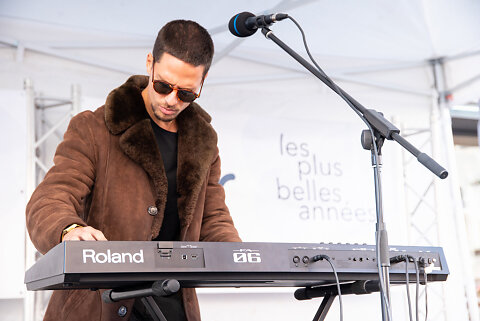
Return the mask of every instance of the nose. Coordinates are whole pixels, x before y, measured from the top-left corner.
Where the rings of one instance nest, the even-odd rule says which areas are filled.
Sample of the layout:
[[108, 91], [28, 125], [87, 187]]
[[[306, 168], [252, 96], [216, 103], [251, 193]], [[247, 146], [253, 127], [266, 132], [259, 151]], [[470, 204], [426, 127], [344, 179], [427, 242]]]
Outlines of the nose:
[[165, 99], [167, 103], [169, 106], [173, 106], [177, 104], [179, 101], [177, 95], [177, 89], [173, 89], [173, 91], [167, 95], [166, 94]]

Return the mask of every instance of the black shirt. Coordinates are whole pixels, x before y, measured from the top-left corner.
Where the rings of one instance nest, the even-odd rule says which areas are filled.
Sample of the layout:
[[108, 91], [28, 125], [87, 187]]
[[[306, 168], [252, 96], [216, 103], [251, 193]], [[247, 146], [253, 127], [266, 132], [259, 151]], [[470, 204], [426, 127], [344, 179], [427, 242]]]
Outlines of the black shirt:
[[[160, 127], [151, 119], [151, 124], [155, 137], [163, 162], [167, 178], [168, 186], [167, 200], [161, 229], [158, 235], [154, 240], [159, 241], [171, 241], [179, 239], [180, 229], [180, 224], [177, 205], [177, 186], [176, 182], [177, 166], [178, 137], [177, 133], [167, 131]], [[168, 297], [161, 297], [153, 296], [153, 298], [168, 321], [186, 321], [181, 293], [180, 291]], [[130, 321], [147, 321], [154, 320], [149, 314], [140, 300], [136, 298], [133, 308]]]
[[178, 134], [176, 133], [167, 131], [160, 127], [152, 120], [151, 121], [152, 126], [156, 140], [158, 146], [162, 157], [168, 184], [168, 189], [167, 200], [161, 229], [158, 236], [153, 240], [162, 241], [166, 241], [179, 240], [180, 228], [180, 222], [178, 214], [177, 201], [177, 168]]

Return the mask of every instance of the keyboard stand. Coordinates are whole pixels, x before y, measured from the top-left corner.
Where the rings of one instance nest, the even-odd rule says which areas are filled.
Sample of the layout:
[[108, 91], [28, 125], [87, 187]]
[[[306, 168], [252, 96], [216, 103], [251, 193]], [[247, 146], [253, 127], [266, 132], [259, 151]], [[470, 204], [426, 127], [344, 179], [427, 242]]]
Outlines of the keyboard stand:
[[156, 281], [150, 285], [139, 287], [138, 285], [134, 286], [129, 289], [116, 290], [114, 289], [106, 290], [102, 295], [103, 302], [110, 303], [117, 302], [121, 300], [136, 298], [140, 298], [142, 303], [150, 314], [154, 321], [167, 321], [164, 315], [152, 296], [168, 296], [175, 293], [180, 289], [180, 285], [178, 281], [174, 279], [166, 279], [168, 280]]
[[328, 294], [324, 296], [324, 297], [315, 316], [314, 315], [313, 321], [324, 321], [330, 308], [334, 300], [337, 295], [335, 294]]
[[141, 301], [146, 308], [148, 312], [151, 316], [154, 321], [167, 321], [161, 310], [151, 295], [147, 297], [143, 297], [142, 296]]
[[[300, 288], [296, 290], [294, 295], [297, 300], [308, 300], [313, 298], [324, 297], [317, 312], [312, 321], [321, 321], [325, 320], [327, 314], [334, 300], [338, 295], [338, 288], [336, 284], [331, 285], [325, 285], [310, 287]], [[380, 288], [379, 282], [375, 280], [367, 280], [363, 281], [357, 281], [344, 283], [340, 284], [341, 295], [355, 294], [358, 295], [369, 294], [373, 292], [379, 292]]]

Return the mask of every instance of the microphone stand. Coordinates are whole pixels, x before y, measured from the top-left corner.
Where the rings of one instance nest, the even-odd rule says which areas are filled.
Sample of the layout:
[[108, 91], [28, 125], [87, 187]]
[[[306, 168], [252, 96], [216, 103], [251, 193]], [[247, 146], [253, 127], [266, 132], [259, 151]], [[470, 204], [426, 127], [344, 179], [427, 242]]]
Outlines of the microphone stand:
[[418, 161], [426, 167], [433, 173], [442, 179], [448, 177], [448, 172], [428, 155], [420, 151], [399, 135], [400, 130], [391, 123], [380, 113], [372, 109], [367, 109], [338, 86], [319, 70], [313, 66], [278, 38], [273, 33], [269, 28], [263, 27], [262, 32], [266, 38], [274, 42], [330, 88], [342, 97], [367, 125], [369, 129], [362, 132], [362, 145], [364, 149], [371, 150], [372, 165], [374, 170], [376, 213], [377, 217], [376, 230], [376, 242], [377, 264], [379, 267], [379, 273], [380, 291], [382, 310], [382, 321], [391, 320], [390, 290], [389, 269], [390, 265], [388, 239], [386, 227], [383, 218], [382, 190], [381, 185], [381, 148], [385, 139], [394, 140], [416, 157]]

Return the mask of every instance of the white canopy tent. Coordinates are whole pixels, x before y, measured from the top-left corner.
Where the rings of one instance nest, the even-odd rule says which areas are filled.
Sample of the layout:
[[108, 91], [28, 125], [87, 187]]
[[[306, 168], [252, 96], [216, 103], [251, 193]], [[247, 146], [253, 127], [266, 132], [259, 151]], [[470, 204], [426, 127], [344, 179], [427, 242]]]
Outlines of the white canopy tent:
[[[114, 1], [71, 3], [51, 0], [42, 2], [28, 1], [0, 2], [0, 57], [2, 72], [0, 80], [0, 103], [5, 124], [20, 124], [19, 140], [12, 139], [2, 172], [18, 166], [19, 145], [35, 135], [32, 126], [44, 124], [37, 135], [60, 132], [65, 128], [62, 111], [32, 109], [43, 102], [40, 97], [61, 98], [79, 110], [96, 108], [102, 104], [108, 92], [123, 82], [129, 74], [144, 74], [144, 60], [153, 43], [158, 28], [168, 21], [178, 18], [193, 19], [205, 26], [213, 36], [217, 52], [200, 102], [214, 117], [214, 124], [219, 132], [224, 171], [237, 173], [236, 184], [226, 185], [229, 205], [244, 241], [280, 241], [303, 242], [316, 240], [314, 231], [285, 233], [285, 223], [303, 229], [303, 223], [285, 221], [276, 223], [272, 213], [281, 213], [284, 203], [262, 192], [261, 178], [251, 178], [256, 174], [267, 181], [274, 177], [281, 181], [291, 179], [277, 174], [290, 167], [267, 148], [278, 141], [278, 133], [295, 141], [304, 140], [313, 150], [327, 154], [321, 161], [340, 161], [346, 173], [361, 168], [362, 174], [345, 175], [345, 182], [329, 182], [341, 185], [345, 201], [369, 208], [374, 197], [364, 202], [359, 199], [372, 190], [368, 152], [361, 150], [358, 138], [363, 125], [344, 103], [288, 56], [259, 33], [246, 39], [237, 39], [228, 33], [226, 25], [233, 15], [244, 10], [256, 13], [285, 12], [294, 17], [305, 30], [311, 51], [323, 69], [348, 92], [367, 107], [382, 111], [400, 127], [418, 147], [423, 148], [449, 170], [450, 176], [445, 182], [432, 178], [430, 173], [414, 162], [391, 141], [384, 147], [385, 173], [385, 213], [392, 243], [444, 246], [451, 272], [449, 279], [430, 300], [436, 320], [479, 319], [456, 172], [450, 121], [449, 106], [479, 101], [480, 83], [480, 3], [476, 1], [342, 1], [245, 1], [241, 3], [205, 1], [198, 3], [178, 1], [174, 4], [146, 1], [120, 3]], [[285, 292], [263, 293], [253, 295], [266, 312], [246, 307], [240, 318], [260, 319], [273, 314], [274, 307], [284, 319], [313, 314], [314, 310], [292, 303], [281, 310], [275, 301], [290, 296]], [[206, 319], [224, 319], [236, 305], [249, 302], [251, 292], [222, 293], [204, 291], [200, 297]], [[352, 233], [362, 226], [323, 221], [320, 225], [309, 224], [320, 231], [322, 241], [355, 242], [372, 242], [373, 231]], [[17, 190], [2, 185], [5, 207], [0, 215], [0, 222], [23, 222], [21, 209], [27, 196], [18, 192], [26, 189], [20, 183]], [[276, 35], [300, 52], [304, 52], [299, 33], [291, 22], [285, 21], [271, 26]], [[1, 292], [1, 299], [26, 298], [25, 321], [34, 319], [28, 295], [19, 286]], [[37, 146], [43, 166], [49, 168], [52, 151], [59, 139], [49, 139]], [[378, 299], [351, 298], [353, 317], [362, 305], [376, 305], [364, 313], [379, 313]], [[28, 178], [31, 186], [41, 165], [34, 166], [32, 144]], [[404, 298], [397, 291], [394, 312], [404, 315]], [[347, 185], [368, 184], [363, 193]], [[20, 248], [7, 249], [2, 245], [2, 254], [18, 253]], [[5, 126], [4, 136], [14, 130], [16, 126]], [[34, 85], [23, 91], [25, 78]], [[21, 121], [23, 116], [31, 118], [29, 126]], [[252, 231], [251, 222], [264, 222]], [[265, 157], [265, 164], [259, 166], [257, 158]], [[15, 100], [17, 113], [12, 112], [11, 105]], [[345, 158], [358, 159], [354, 166]], [[12, 199], [22, 203], [10, 207]], [[333, 308], [329, 320], [337, 317]], [[32, 110], [24, 109], [28, 101]], [[329, 235], [325, 228], [336, 232]], [[221, 299], [223, 308], [216, 307]]]

